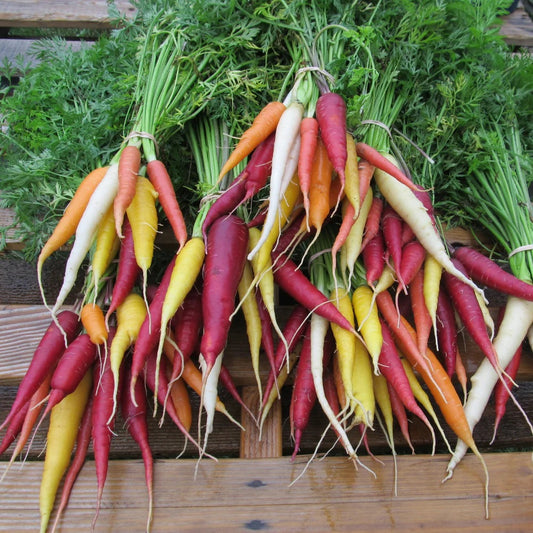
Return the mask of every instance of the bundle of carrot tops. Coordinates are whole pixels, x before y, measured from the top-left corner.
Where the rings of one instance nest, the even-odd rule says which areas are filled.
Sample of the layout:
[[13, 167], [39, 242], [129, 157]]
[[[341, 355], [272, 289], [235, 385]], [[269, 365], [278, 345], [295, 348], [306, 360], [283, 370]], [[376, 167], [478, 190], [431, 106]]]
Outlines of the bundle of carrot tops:
[[[526, 69], [531, 73], [531, 60], [514, 58], [507, 77], [478, 75], [489, 51], [504, 56], [504, 43], [490, 30], [505, 6], [469, 4], [468, 11], [431, 2], [355, 2], [349, 6], [319, 0], [250, 2], [243, 8], [226, 1], [205, 10], [206, 1], [177, 6], [152, 1], [162, 9], [145, 11], [145, 32], [136, 53], [137, 70], [121, 142], [104, 162], [88, 170], [37, 257], [37, 275], [52, 321], [35, 353], [6, 420], [2, 453], [17, 439], [12, 461], [20, 454], [35, 428], [50, 416], [41, 492], [41, 531], [47, 530], [62, 478], [63, 486], [55, 528], [92, 442], [100, 506], [116, 418], [122, 415], [143, 456], [149, 498], [147, 530], [151, 522], [153, 461], [148, 438], [147, 416], [168, 416], [202, 457], [210, 457], [208, 444], [217, 410], [232, 419], [218, 396], [222, 389], [243, 404], [224, 359], [234, 317], [242, 312], [260, 399], [260, 411], [251, 413], [261, 427], [286, 383], [291, 383], [290, 423], [296, 457], [312, 412], [318, 405], [345, 454], [358, 466], [359, 439], [366, 443], [367, 432], [381, 427], [393, 455], [395, 424], [410, 445], [408, 412], [426, 424], [435, 445], [437, 429], [451, 453], [448, 477], [469, 448], [479, 459], [489, 478], [472, 432], [493, 392], [498, 406], [495, 432], [509, 398], [519, 406], [512, 391], [523, 345], [533, 322], [532, 229], [528, 188], [531, 172], [531, 124], [516, 103], [528, 101]], [[491, 231], [499, 248], [514, 258], [506, 264], [479, 247], [451, 246], [441, 225], [465, 224], [472, 230]], [[70, 243], [63, 284], [52, 306], [46, 301], [42, 277], [44, 261]], [[463, 327], [487, 358], [472, 377], [467, 377], [457, 340]], [[187, 178], [172, 179], [173, 169], [161, 157], [178, 143], [188, 155]], [[168, 258], [155, 244], [160, 227], [170, 227], [176, 247]], [[505, 294], [506, 304], [496, 321], [492, 317], [484, 288]], [[288, 318], [281, 320], [275, 296], [279, 289], [293, 301]], [[200, 398], [198, 435], [191, 433], [191, 390]], [[72, 306], [64, 305], [84, 267], [83, 290]], [[436, 57], [445, 49], [462, 66], [461, 77], [452, 78], [451, 61]], [[455, 451], [448, 442], [442, 419], [457, 438]], [[268, 360], [269, 377], [263, 382], [259, 369], [262, 358]], [[477, 22], [484, 32], [473, 32], [464, 19]], [[486, 105], [498, 89], [499, 105]], [[242, 21], [237, 28], [228, 25], [233, 16]], [[465, 198], [464, 187], [477, 190]]]

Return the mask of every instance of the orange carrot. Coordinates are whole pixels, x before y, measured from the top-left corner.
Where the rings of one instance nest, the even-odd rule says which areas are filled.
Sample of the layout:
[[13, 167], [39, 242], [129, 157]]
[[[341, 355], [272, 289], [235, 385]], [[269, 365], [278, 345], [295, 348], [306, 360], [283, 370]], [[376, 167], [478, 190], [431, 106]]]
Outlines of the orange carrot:
[[304, 117], [300, 125], [300, 133], [301, 141], [298, 165], [298, 173], [300, 188], [302, 192], [305, 210], [307, 219], [309, 215], [309, 195], [311, 180], [312, 167], [318, 140], [318, 121], [313, 117]]
[[113, 203], [113, 209], [115, 220], [115, 227], [117, 235], [121, 238], [123, 237], [122, 230], [122, 225], [125, 213], [131, 202], [135, 194], [136, 179], [139, 172], [141, 161], [141, 152], [138, 145], [130, 144], [123, 149], [120, 155], [118, 166], [118, 171], [119, 187]]
[[276, 129], [278, 122], [286, 107], [282, 102], [274, 101], [267, 104], [259, 113], [255, 118], [250, 127], [244, 132], [239, 141], [220, 171], [219, 180], [247, 156], [264, 140]]
[[329, 201], [329, 192], [331, 187], [333, 168], [328, 156], [324, 141], [319, 137], [318, 139], [312, 166], [311, 178], [309, 196], [309, 220], [310, 226], [316, 229], [316, 236], [320, 233], [321, 228], [330, 210]]
[[366, 159], [360, 158], [358, 162], [359, 184], [359, 191], [361, 204], [368, 191], [374, 173], [375, 167], [369, 163]]
[[80, 317], [82, 324], [89, 336], [91, 341], [95, 344], [104, 344], [108, 337], [108, 332], [105, 321], [105, 318], [101, 307], [94, 303], [87, 303], [82, 308], [80, 312]]
[[169, 222], [173, 230], [175, 236], [181, 248], [187, 240], [187, 231], [186, 224], [173, 187], [171, 179], [163, 162], [159, 160], [153, 160], [148, 162], [146, 169], [148, 176], [159, 196], [158, 199]]

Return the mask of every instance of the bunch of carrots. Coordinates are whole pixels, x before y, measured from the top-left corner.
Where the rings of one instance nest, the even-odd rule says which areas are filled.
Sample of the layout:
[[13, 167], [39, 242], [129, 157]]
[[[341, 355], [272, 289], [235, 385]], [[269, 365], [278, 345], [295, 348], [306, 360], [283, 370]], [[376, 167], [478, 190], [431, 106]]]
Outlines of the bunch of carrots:
[[[533, 289], [478, 252], [464, 246], [451, 251], [439, 230], [427, 191], [418, 185], [392, 154], [349, 131], [345, 98], [334, 89], [315, 49], [310, 50], [285, 97], [266, 104], [226, 158], [221, 149], [224, 137], [236, 133], [201, 109], [193, 110], [185, 128], [199, 176], [199, 188], [205, 192], [192, 231], [188, 231], [165, 166], [157, 157], [158, 143], [165, 140], [164, 119], [173, 107], [182, 103], [189, 87], [175, 84], [184, 35], [164, 32], [146, 43], [142, 64], [149, 72], [136, 93], [137, 114], [130, 133], [111, 164], [88, 174], [38, 258], [38, 278], [45, 260], [74, 236], [63, 285], [51, 310], [52, 322], [34, 355], [9, 414], [0, 427], [7, 429], [0, 447], [2, 453], [17, 439], [12, 461], [20, 454], [34, 431], [48, 414], [50, 419], [41, 490], [41, 531], [47, 531], [62, 478], [65, 483], [54, 523], [56, 527], [92, 441], [98, 488], [97, 515], [105, 483], [115, 421], [120, 411], [143, 456], [149, 500], [147, 530], [151, 523], [153, 461], [147, 437], [148, 389], [153, 396], [153, 417], [160, 408], [204, 457], [217, 410], [236, 423], [219, 399], [220, 383], [243, 404], [223, 359], [233, 317], [242, 310], [261, 401], [260, 412], [251, 414], [261, 426], [292, 372], [290, 420], [296, 456], [315, 403], [320, 406], [341, 446], [355, 465], [361, 464], [350, 430], [357, 428], [363, 441], [378, 421], [394, 454], [393, 425], [395, 419], [409, 445], [407, 411], [421, 419], [436, 440], [433, 424], [447, 441], [432, 404], [436, 404], [450, 429], [480, 460], [488, 475], [453, 380], [468, 388], [458, 346], [458, 317], [498, 375], [498, 420], [512, 391], [515, 366], [502, 368], [492, 334], [510, 328], [508, 315], [493, 325], [481, 285], [493, 288], [531, 305]], [[177, 248], [157, 285], [148, 283], [158, 223], [158, 201], [176, 237]], [[73, 309], [62, 309], [80, 268], [91, 248], [91, 267], [82, 299]], [[192, 436], [189, 388], [197, 393], [206, 418], [203, 440], [199, 416], [198, 438]], [[281, 289], [295, 301], [292, 313], [283, 325], [277, 314], [275, 291]], [[259, 359], [265, 356], [271, 369], [265, 384], [259, 376]], [[206, 64], [201, 60], [193, 70], [198, 76]]]

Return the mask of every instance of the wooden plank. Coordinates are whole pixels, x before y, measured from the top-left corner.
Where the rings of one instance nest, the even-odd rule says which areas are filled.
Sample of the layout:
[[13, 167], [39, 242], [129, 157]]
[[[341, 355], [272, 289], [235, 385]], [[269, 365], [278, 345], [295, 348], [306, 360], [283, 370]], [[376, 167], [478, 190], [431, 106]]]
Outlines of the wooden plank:
[[[50, 322], [50, 316], [48, 310], [42, 305], [0, 305], [0, 384], [17, 384], [22, 377], [41, 338]], [[228, 365], [236, 382], [240, 386], [256, 384], [252, 373], [245, 330], [240, 317], [236, 317], [230, 332], [230, 341], [227, 348], [224, 361]], [[469, 338], [465, 338], [465, 345], [461, 347], [465, 358], [465, 366], [469, 375], [475, 370], [482, 357], [478, 349]], [[533, 358], [524, 356], [517, 380], [533, 380]], [[261, 374], [264, 379], [268, 371], [268, 364], [263, 358], [261, 368]], [[283, 308], [281, 316], [286, 316], [287, 310]], [[20, 342], [20, 338], [24, 338], [24, 343]]]
[[[0, 1], [0, 27], [38, 27], [43, 28], [47, 27], [106, 28], [110, 27], [110, 21], [108, 13], [108, 2], [104, 0], [91, 0], [80, 2], [74, 2], [67, 0], [49, 0], [36, 2], [32, 0], [17, 0], [15, 1]], [[115, 0], [115, 4], [119, 12], [127, 16], [132, 16], [136, 10], [128, 0]]]
[[502, 18], [503, 23], [500, 29], [500, 34], [504, 36], [507, 44], [522, 47], [533, 47], [533, 22], [523, 7], [520, 4], [514, 12]]
[[[394, 495], [394, 476], [393, 459], [389, 456], [379, 456], [380, 462], [365, 459], [364, 464], [373, 470], [375, 477], [361, 467], [357, 470], [343, 457], [331, 457], [312, 463], [302, 477], [289, 486], [303, 471], [309, 457], [300, 457], [294, 463], [287, 458], [253, 460], [229, 459], [216, 462], [204, 460], [198, 465], [196, 460], [160, 460], [155, 463], [153, 532], [172, 531], [247, 531], [252, 530], [289, 531], [378, 531], [423, 529], [427, 531], [529, 531], [533, 520], [533, 469], [530, 453], [485, 454], [490, 476], [489, 506], [490, 520], [484, 518], [484, 476], [478, 460], [472, 455], [467, 455], [450, 481], [441, 484], [448, 458], [444, 456], [399, 456], [397, 473], [398, 495]], [[112, 461], [110, 466], [96, 531], [142, 531], [146, 520], [147, 504], [142, 461]], [[2, 528], [7, 531], [35, 529], [39, 522], [38, 497], [42, 464], [27, 463], [6, 476], [0, 489], [2, 500]], [[61, 523], [61, 531], [78, 531], [91, 523], [95, 508], [96, 489], [94, 463], [88, 462], [82, 470]], [[0, 464], [0, 476], [6, 466]]]

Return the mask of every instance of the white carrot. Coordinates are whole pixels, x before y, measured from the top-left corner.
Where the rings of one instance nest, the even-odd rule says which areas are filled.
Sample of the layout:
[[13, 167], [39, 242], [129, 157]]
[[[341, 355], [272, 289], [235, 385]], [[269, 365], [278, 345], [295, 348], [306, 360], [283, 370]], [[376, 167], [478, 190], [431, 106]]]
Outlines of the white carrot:
[[109, 167], [104, 177], [92, 194], [84, 213], [79, 222], [75, 235], [75, 239], [66, 264], [62, 287], [61, 288], [51, 312], [54, 317], [63, 304], [75, 283], [79, 269], [89, 250], [97, 233], [98, 227], [101, 221], [111, 205], [118, 190], [118, 164], [114, 164]]
[[[533, 302], [524, 300], [514, 297], [509, 297], [503, 318], [493, 343], [501, 368], [507, 367], [517, 349], [523, 341], [533, 323]], [[491, 396], [493, 390], [500, 377], [489, 360], [485, 358], [471, 378], [471, 386], [465, 406], [465, 412], [469, 425], [472, 430], [479, 421]], [[455, 468], [467, 451], [467, 446], [462, 440], [458, 440], [453, 455], [448, 464], [447, 469], [448, 474], [447, 479], [451, 477]]]
[[[452, 263], [441, 238], [422, 202], [417, 198], [411, 189], [386, 172], [376, 168], [374, 178], [379, 189], [387, 201], [409, 226], [423, 246], [446, 271], [455, 276], [472, 288], [478, 293], [483, 294], [482, 290], [470, 279], [458, 270]], [[396, 164], [392, 157], [387, 158]]]
[[299, 138], [300, 124], [303, 116], [304, 108], [301, 103], [294, 101], [288, 105], [287, 109], [283, 113], [277, 126], [272, 161], [270, 181], [269, 206], [260, 238], [248, 255], [250, 261], [259, 250], [268, 237], [273, 226], [278, 212], [278, 206], [291, 179], [296, 168], [299, 151]]
[[329, 327], [329, 321], [314, 313], [311, 318], [311, 369], [315, 388], [318, 400], [331, 425], [337, 434], [347, 453], [351, 459], [358, 460], [355, 452], [344, 429], [332, 410], [326, 397], [323, 385], [323, 364], [324, 340]]

